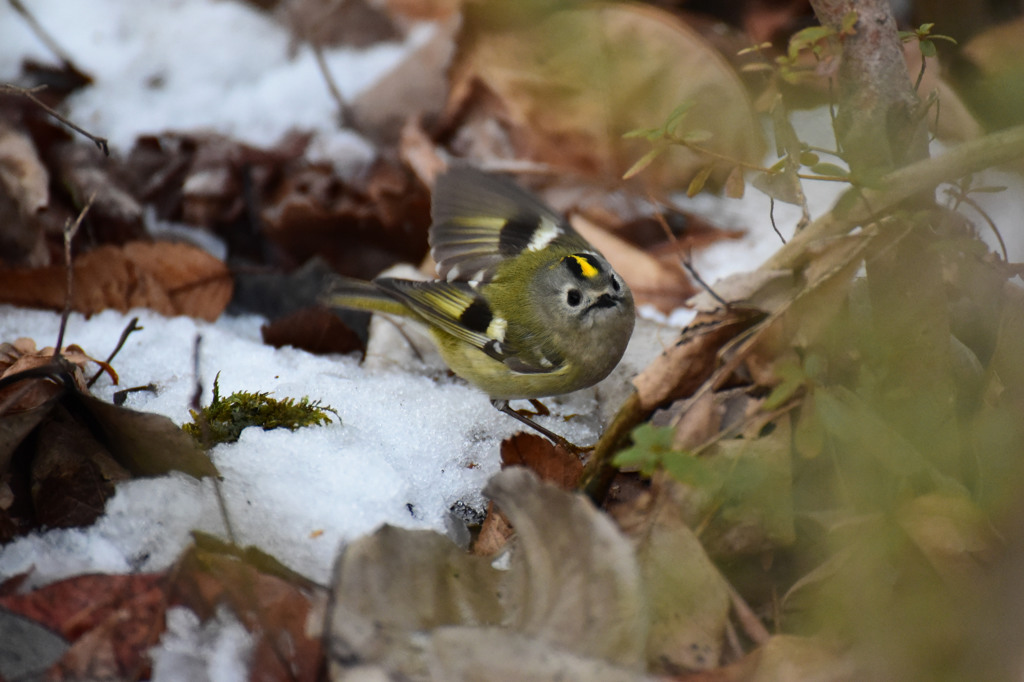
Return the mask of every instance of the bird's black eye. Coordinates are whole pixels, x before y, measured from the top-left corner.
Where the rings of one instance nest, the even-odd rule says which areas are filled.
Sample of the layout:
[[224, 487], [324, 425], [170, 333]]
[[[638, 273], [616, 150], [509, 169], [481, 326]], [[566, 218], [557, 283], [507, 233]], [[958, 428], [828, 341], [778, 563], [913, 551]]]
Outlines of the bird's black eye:
[[620, 285], [616, 277], [612, 276], [614, 277], [611, 277], [611, 285], [613, 290], [617, 292], [620, 290]]
[[568, 289], [566, 296], [566, 300], [569, 306], [575, 307], [579, 305], [581, 301], [581, 294], [579, 290], [575, 289]]

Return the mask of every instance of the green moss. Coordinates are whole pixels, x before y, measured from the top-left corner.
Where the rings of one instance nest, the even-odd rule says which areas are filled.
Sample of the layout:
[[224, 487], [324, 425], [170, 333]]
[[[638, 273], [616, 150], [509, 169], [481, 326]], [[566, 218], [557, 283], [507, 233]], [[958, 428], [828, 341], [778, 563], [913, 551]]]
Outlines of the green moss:
[[208, 448], [220, 443], [237, 441], [242, 430], [250, 426], [258, 426], [264, 429], [287, 428], [293, 431], [301, 427], [327, 424], [332, 422], [328, 412], [338, 416], [336, 410], [317, 401], [310, 402], [307, 396], [297, 401], [292, 398], [274, 399], [266, 393], [236, 392], [225, 398], [219, 395], [219, 373], [214, 383], [212, 403], [198, 412], [191, 410], [192, 422], [183, 425], [182, 429]]

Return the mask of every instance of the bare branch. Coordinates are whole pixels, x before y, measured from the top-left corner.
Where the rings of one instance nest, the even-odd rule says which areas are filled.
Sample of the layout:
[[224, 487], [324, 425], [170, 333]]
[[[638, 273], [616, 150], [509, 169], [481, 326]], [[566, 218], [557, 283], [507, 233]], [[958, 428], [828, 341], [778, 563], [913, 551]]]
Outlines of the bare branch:
[[[109, 366], [126, 341], [129, 335], [136, 331], [142, 330], [144, 328], [137, 325], [139, 318], [135, 316], [124, 329], [115, 347], [103, 364]], [[101, 366], [94, 376], [87, 382], [86, 386], [91, 388], [102, 374], [105, 368]]]
[[317, 64], [327, 86], [329, 92], [335, 101], [338, 108], [338, 122], [339, 126], [353, 125], [353, 119], [351, 108], [340, 91], [330, 72], [323, 54], [322, 48], [318, 42], [310, 39], [309, 43], [312, 49]]
[[843, 196], [853, 192], [859, 193], [862, 199], [851, 202], [852, 208], [845, 211], [834, 210], [811, 223], [808, 227], [794, 235], [786, 244], [762, 265], [761, 269], [784, 269], [792, 267], [798, 262], [809, 244], [823, 238], [842, 235], [855, 227], [870, 221], [876, 215], [921, 192], [930, 191], [943, 182], [952, 182], [966, 175], [1024, 157], [1024, 124], [963, 143], [937, 158], [922, 160], [894, 171], [883, 177], [876, 185], [882, 189], [851, 188]]
[[42, 90], [45, 86], [30, 89], [17, 86], [10, 84], [0, 84], [0, 93], [7, 92], [21, 95], [29, 99], [52, 116], [67, 126], [94, 142], [105, 156], [110, 156], [109, 148], [107, 139], [90, 133], [77, 125], [50, 107], [36, 97], [34, 93]]
[[13, 9], [20, 14], [36, 35], [47, 47], [62, 63], [66, 67], [76, 72], [80, 73], [69, 56], [26, 8], [20, 0], [8, 0], [8, 2]]
[[73, 291], [73, 266], [71, 248], [71, 244], [81, 224], [92, 205], [96, 194], [92, 194], [73, 222], [69, 221], [64, 227], [64, 250], [66, 273], [66, 290], [64, 307], [53, 357], [57, 358], [63, 345], [63, 340], [71, 310]]
[[854, 176], [871, 177], [928, 156], [927, 129], [918, 113], [919, 101], [908, 73], [896, 24], [889, 0], [811, 0], [811, 4], [821, 24], [839, 29], [848, 15], [856, 13], [855, 34], [844, 36], [842, 56], [838, 77], [839, 105], [836, 117], [836, 133]]

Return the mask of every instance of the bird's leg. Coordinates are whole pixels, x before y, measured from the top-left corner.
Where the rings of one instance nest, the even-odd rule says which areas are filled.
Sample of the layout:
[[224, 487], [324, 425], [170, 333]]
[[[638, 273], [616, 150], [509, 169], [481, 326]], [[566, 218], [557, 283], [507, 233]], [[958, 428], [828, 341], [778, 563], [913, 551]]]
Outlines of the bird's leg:
[[555, 444], [564, 448], [569, 452], [578, 453], [584, 452], [585, 448], [577, 446], [561, 436], [543, 427], [528, 417], [511, 408], [507, 400], [491, 400], [492, 405], [498, 410], [528, 426], [534, 429], [550, 440]]
[[530, 398], [528, 400], [533, 408], [533, 412], [523, 409], [519, 410], [515, 410], [519, 415], [527, 417], [544, 416], [550, 416], [551, 412], [542, 402], [536, 399]]

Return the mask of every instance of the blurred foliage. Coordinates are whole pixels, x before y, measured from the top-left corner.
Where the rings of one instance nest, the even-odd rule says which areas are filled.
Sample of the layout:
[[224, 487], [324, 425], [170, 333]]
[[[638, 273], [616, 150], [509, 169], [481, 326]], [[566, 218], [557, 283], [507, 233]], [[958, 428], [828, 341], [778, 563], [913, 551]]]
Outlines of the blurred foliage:
[[[1008, 544], [1021, 539], [999, 532], [1019, 509], [1024, 432], [1024, 292], [1014, 280], [1018, 269], [993, 256], [958, 213], [937, 208], [897, 214], [885, 226], [889, 236], [867, 249], [862, 276], [849, 280], [840, 306], [803, 306], [783, 337], [752, 345], [746, 365], [760, 368], [744, 391], [760, 402], [759, 410], [689, 448], [679, 448], [686, 420], [669, 427], [641, 426], [634, 431], [632, 447], [620, 453], [616, 463], [653, 475], [660, 468], [685, 489], [678, 502], [709, 555], [717, 559], [736, 586], [782, 632], [838, 636], [851, 642], [870, 673], [880, 679], [965, 679], [974, 666], [993, 673], [1008, 659], [985, 659], [993, 643], [976, 633], [990, 633], [1001, 600], [996, 573]], [[1017, 635], [1001, 631], [1001, 641], [1020, 641]], [[777, 558], [765, 569], [765, 552]]]
[[[957, 209], [971, 201], [963, 191], [950, 190], [948, 207], [936, 204], [930, 191], [867, 219], [856, 234], [812, 243], [796, 262], [794, 283], [784, 303], [764, 306], [765, 320], [719, 351], [720, 369], [702, 387], [658, 414], [633, 432], [631, 447], [618, 453], [615, 464], [653, 477], [662, 499], [677, 509], [725, 576], [769, 628], [784, 634], [817, 635], [842, 644], [856, 662], [857, 674], [842, 679], [954, 680], [969, 679], [1019, 679], [1019, 622], [1024, 592], [1010, 576], [1019, 573], [1024, 533], [1016, 520], [1024, 471], [1024, 291], [1020, 284], [1021, 268], [992, 252]], [[834, 84], [845, 40], [856, 35], [857, 15], [850, 13], [837, 28], [816, 26], [794, 34], [785, 53], [769, 60], [764, 44], [746, 51], [761, 60], [750, 68], [765, 73], [776, 89], [770, 109], [779, 161], [759, 169], [750, 183], [776, 200], [802, 205], [806, 224], [810, 214], [800, 182], [807, 179], [838, 181], [882, 191], [881, 170], [862, 165], [856, 174], [820, 158], [826, 154], [850, 166], [839, 132], [833, 151], [807, 145], [794, 129], [777, 88], [809, 80]], [[672, 145], [700, 152], [708, 134], [687, 122], [688, 104], [679, 106], [660, 127], [636, 129], [628, 136], [647, 140], [652, 147], [628, 172], [635, 175]], [[925, 24], [898, 37], [919, 43], [923, 57], [935, 57], [935, 41], [956, 42]], [[756, 288], [738, 300], [755, 303], [766, 293]], [[704, 189], [699, 174], [689, 188], [690, 196]], [[916, 86], [920, 86], [926, 63], [922, 58]], [[855, 190], [846, 201], [867, 201]], [[922, 116], [935, 103], [920, 102]], [[724, 160], [707, 153], [708, 163]]]

